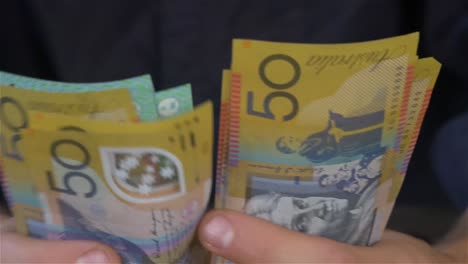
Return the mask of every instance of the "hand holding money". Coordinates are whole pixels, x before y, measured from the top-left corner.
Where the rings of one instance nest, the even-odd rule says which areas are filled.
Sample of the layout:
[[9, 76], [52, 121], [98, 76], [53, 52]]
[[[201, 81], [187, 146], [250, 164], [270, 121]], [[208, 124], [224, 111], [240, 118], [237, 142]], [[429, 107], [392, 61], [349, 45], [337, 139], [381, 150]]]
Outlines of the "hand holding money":
[[[212, 107], [209, 102], [193, 111], [190, 84], [155, 93], [146, 76], [116, 82], [92, 84], [74, 84], [43, 81], [1, 72], [2, 80], [7, 86], [0, 86], [0, 146], [2, 151], [0, 178], [16, 222], [15, 231], [39, 239], [74, 241], [61, 244], [63, 254], [48, 256], [34, 248], [47, 248], [57, 244], [29, 239], [10, 232], [4, 234], [8, 239], [8, 244], [2, 244], [2, 251], [8, 247], [27, 249], [28, 253], [22, 255], [24, 262], [50, 261], [64, 263], [114, 263], [119, 258], [121, 263], [184, 263], [190, 260], [189, 246], [193, 239], [195, 228], [207, 206], [211, 184]], [[18, 251], [12, 250], [1, 257], [2, 261], [19, 260]], [[101, 249], [101, 255], [94, 252], [93, 248]], [[89, 258], [78, 258], [84, 254]], [[19, 87], [22, 83], [29, 88]], [[34, 145], [43, 142], [41, 146]]]
[[[416, 53], [418, 38], [416, 33], [387, 39], [358, 43], [325, 45], [265, 42], [252, 40], [233, 40], [233, 68], [223, 73], [217, 174], [216, 207], [241, 211], [251, 216], [229, 212], [209, 214], [201, 228], [200, 237], [207, 248], [220, 256], [213, 256], [214, 263], [227, 263], [222, 257], [241, 262], [276, 261], [375, 261], [386, 254], [386, 241], [369, 249], [354, 246], [371, 246], [383, 238], [383, 232], [403, 180], [440, 65], [432, 58], [418, 60]], [[192, 111], [190, 87], [186, 86], [153, 95], [147, 76], [110, 83], [74, 85], [33, 80], [3, 73], [9, 79], [0, 96], [1, 145], [6, 189], [16, 220], [16, 231], [33, 237], [54, 240], [90, 240], [108, 245], [117, 251], [123, 263], [187, 263], [190, 259], [189, 247], [200, 219], [207, 205], [211, 189], [212, 105], [206, 102]], [[423, 248], [424, 244], [396, 234], [398, 238], [390, 240], [388, 247], [410, 244]], [[179, 94], [186, 99], [178, 100], [170, 94]], [[29, 84], [29, 90], [20, 87]]]
[[214, 254], [233, 261], [225, 263], [379, 263], [390, 260], [394, 263], [454, 263], [458, 260], [462, 260], [463, 256], [459, 257], [455, 254], [449, 254], [422, 241], [401, 233], [386, 231], [378, 244], [371, 247], [362, 247], [345, 244], [321, 237], [307, 235], [285, 229], [266, 221], [237, 212], [226, 210], [217, 210], [209, 213], [202, 221], [199, 228], [199, 237], [203, 245]]
[[234, 39], [231, 70], [223, 73], [218, 158], [216, 207], [240, 211], [271, 222], [288, 229], [345, 243], [362, 246], [371, 245], [380, 240], [403, 180], [440, 65], [433, 57], [419, 60], [416, 54], [419, 35], [415, 33], [396, 37], [359, 43], [325, 44], [286, 43], [238, 39]]
[[3, 263], [91, 263], [119, 263], [120, 259], [117, 253], [108, 246], [92, 241], [52, 241], [42, 240], [26, 237], [15, 232], [14, 219], [9, 217], [4, 213], [0, 213], [0, 234], [2, 241], [0, 253], [0, 262]]

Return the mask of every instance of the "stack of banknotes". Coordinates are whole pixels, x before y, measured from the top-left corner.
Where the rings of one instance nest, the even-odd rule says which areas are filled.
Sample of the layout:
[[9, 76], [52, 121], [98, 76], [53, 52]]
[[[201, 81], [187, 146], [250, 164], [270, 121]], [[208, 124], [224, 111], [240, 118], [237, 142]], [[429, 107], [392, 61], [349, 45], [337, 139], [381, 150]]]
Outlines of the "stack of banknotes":
[[[233, 41], [231, 69], [223, 71], [223, 77], [216, 184], [216, 207], [237, 210], [266, 220], [286, 228], [307, 234], [320, 236], [355, 245], [371, 245], [380, 239], [402, 184], [441, 65], [433, 58], [417, 59], [418, 33], [398, 37], [358, 43], [321, 45], [284, 43], [237, 39]], [[213, 257], [216, 263], [226, 263], [224, 259]]]
[[29, 236], [46, 239], [75, 240], [93, 240], [110, 245], [120, 254], [123, 263], [188, 263], [191, 259], [189, 246], [193, 240], [196, 227], [207, 206], [211, 190], [213, 123], [212, 105], [208, 102], [193, 110], [191, 88], [188, 84], [155, 93], [150, 75], [110, 83], [77, 84], [46, 81], [0, 72], [1, 167], [3, 188], [15, 217], [18, 231]]
[[[193, 108], [191, 88], [188, 84], [154, 93], [150, 75], [106, 83], [64, 83], [41, 80], [0, 72], [0, 179], [10, 207], [15, 216], [18, 231], [29, 236], [46, 239], [84, 239], [97, 241], [110, 245], [120, 254], [123, 263], [206, 263], [193, 258], [192, 246], [196, 227], [207, 207], [212, 185], [212, 166], [216, 166], [215, 206], [244, 212], [296, 231], [320, 236], [355, 245], [371, 245], [380, 239], [402, 184], [441, 65], [433, 58], [417, 59], [418, 33], [367, 42], [343, 44], [300, 44], [234, 39], [231, 69], [223, 71], [219, 134], [216, 165], [212, 160], [213, 134], [213, 110], [210, 101]], [[211, 262], [228, 263], [224, 259], [213, 256]]]

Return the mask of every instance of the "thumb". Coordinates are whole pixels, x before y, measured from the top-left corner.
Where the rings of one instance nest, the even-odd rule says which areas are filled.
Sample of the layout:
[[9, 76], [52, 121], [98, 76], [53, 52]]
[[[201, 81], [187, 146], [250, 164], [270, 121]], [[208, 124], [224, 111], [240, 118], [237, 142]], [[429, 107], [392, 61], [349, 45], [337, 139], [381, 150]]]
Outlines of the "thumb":
[[91, 241], [51, 241], [34, 239], [30, 238], [10, 232], [1, 233], [0, 256], [0, 263], [88, 263], [120, 263], [119, 257], [110, 247]]
[[226, 210], [216, 210], [207, 214], [202, 221], [199, 227], [199, 237], [204, 247], [216, 255], [221, 256], [237, 263], [306, 263], [317, 262], [350, 263], [357, 261], [354, 253], [355, 248], [351, 246], [320, 237], [311, 236], [288, 230], [263, 220], [240, 213]]

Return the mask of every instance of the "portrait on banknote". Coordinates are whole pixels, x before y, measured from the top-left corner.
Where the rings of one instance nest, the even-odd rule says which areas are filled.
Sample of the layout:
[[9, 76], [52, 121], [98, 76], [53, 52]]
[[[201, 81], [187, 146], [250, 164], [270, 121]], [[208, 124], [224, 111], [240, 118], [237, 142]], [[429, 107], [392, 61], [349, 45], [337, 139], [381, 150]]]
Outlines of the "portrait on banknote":
[[380, 164], [383, 153], [370, 153], [355, 161], [337, 164], [318, 166], [314, 167], [314, 175], [307, 179], [303, 177], [286, 179], [262, 174], [250, 175], [245, 206], [244, 210], [247, 214], [258, 217], [282, 226], [286, 228], [308, 234], [321, 236], [343, 242], [361, 245], [367, 245], [375, 216], [376, 207], [375, 203], [376, 191], [381, 171]]

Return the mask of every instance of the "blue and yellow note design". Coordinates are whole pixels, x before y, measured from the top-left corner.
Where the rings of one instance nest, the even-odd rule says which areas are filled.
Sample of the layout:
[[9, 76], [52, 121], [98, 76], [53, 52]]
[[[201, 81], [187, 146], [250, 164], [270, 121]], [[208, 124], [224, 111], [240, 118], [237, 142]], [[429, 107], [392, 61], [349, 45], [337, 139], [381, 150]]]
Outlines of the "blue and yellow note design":
[[417, 61], [416, 51], [418, 42], [418, 33], [368, 42], [344, 44], [296, 44], [237, 39], [233, 40], [233, 56], [231, 70], [229, 137], [228, 183], [224, 207], [241, 211], [272, 222], [289, 229], [357, 245], [369, 245], [377, 209], [377, 190], [389, 155], [398, 149], [398, 135], [404, 94], [412, 80], [412, 71]]
[[[95, 240], [109, 245], [119, 252], [124, 263], [187, 263], [191, 258], [187, 247], [192, 241], [196, 227], [209, 199], [211, 188], [212, 109], [209, 103], [194, 111], [190, 83], [154, 93], [152, 83], [143, 98], [151, 100], [153, 114], [145, 116], [153, 122], [140, 122], [146, 104], [133, 95], [137, 89], [127, 80], [96, 85], [57, 83], [3, 73], [10, 78], [7, 86], [1, 86], [0, 107], [2, 162], [0, 169], [6, 172], [1, 185], [9, 195], [10, 204], [16, 219], [18, 232], [41, 239], [78, 239]], [[92, 168], [77, 168], [76, 164], [84, 161], [80, 159], [80, 152], [85, 146], [94, 150], [89, 152], [87, 148], [82, 153], [102, 163]], [[42, 148], [43, 154], [38, 153], [41, 149], [37, 144], [47, 142], [46, 138], [60, 135], [67, 137], [65, 141], [61, 140]], [[86, 193], [89, 186], [96, 189], [94, 195], [80, 196], [80, 192]], [[45, 166], [44, 178], [39, 178], [38, 165]], [[43, 163], [38, 155], [46, 155], [51, 159]], [[106, 140], [115, 141], [104, 148], [94, 144], [106, 144]], [[26, 88], [18, 86], [28, 81], [35, 83]], [[131, 145], [133, 136], [135, 145]]]
[[380, 185], [378, 189], [377, 200], [378, 210], [374, 226], [374, 231], [371, 238], [371, 242], [376, 242], [381, 239], [383, 233], [386, 225], [389, 219], [405, 177], [409, 162], [413, 153], [424, 117], [429, 104], [430, 100], [437, 77], [441, 68], [441, 64], [433, 58], [423, 58], [418, 61], [414, 73], [414, 79], [411, 85], [411, 88], [406, 95], [406, 102], [402, 107], [402, 111], [407, 113], [401, 116], [401, 120], [398, 139], [399, 141], [398, 151], [394, 157], [393, 162], [386, 165], [387, 169], [393, 173], [387, 177], [382, 177]]
[[[10, 207], [19, 202], [33, 206], [38, 206], [38, 201], [35, 195], [34, 184], [27, 171], [27, 157], [25, 153], [24, 138], [28, 135], [24, 135], [24, 130], [30, 128], [31, 120], [28, 112], [32, 110], [48, 113], [60, 113], [87, 119], [107, 120], [117, 122], [138, 122], [139, 118], [134, 106], [129, 90], [124, 88], [92, 92], [84, 92], [75, 94], [65, 93], [53, 93], [30, 90], [9, 86], [0, 86], [0, 145], [2, 160], [0, 165], [2, 172], [3, 186], [7, 195]], [[70, 124], [69, 129], [74, 125]]]
[[[39, 238], [58, 239], [80, 239], [93, 240], [108, 244], [120, 253], [123, 263], [178, 263], [187, 258], [187, 249], [193, 238], [197, 224], [206, 208], [211, 191], [212, 145], [212, 107], [210, 103], [206, 103], [192, 111], [164, 121], [129, 124], [80, 120], [71, 117], [32, 112], [31, 128], [27, 130], [26, 155], [35, 158], [28, 160], [28, 168], [34, 172], [34, 180], [42, 205], [38, 208], [24, 207], [24, 229], [20, 231]], [[70, 131], [56, 130], [71, 123], [79, 130]]]

